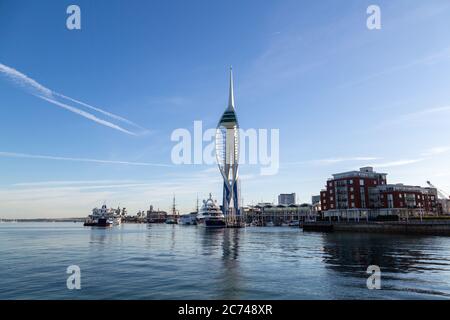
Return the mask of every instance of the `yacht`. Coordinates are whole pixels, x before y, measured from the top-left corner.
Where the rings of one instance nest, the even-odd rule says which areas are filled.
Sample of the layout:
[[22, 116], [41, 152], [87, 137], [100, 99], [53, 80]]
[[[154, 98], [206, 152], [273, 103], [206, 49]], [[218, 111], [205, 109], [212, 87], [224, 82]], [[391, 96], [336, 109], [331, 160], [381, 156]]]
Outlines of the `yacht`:
[[203, 204], [197, 216], [197, 224], [204, 227], [209, 228], [225, 228], [226, 224], [225, 217], [223, 213], [220, 209], [216, 202], [212, 199], [212, 195], [210, 194], [208, 199], [203, 201]]
[[179, 219], [179, 224], [184, 225], [197, 225], [197, 216], [199, 211], [198, 200], [198, 196], [197, 198], [196, 207], [195, 211], [188, 214], [181, 215]]
[[294, 220], [290, 222], [289, 225], [291, 227], [299, 227], [300, 225], [300, 224], [299, 220]]
[[196, 225], [197, 223], [197, 212], [192, 212], [188, 214], [181, 215], [179, 220], [179, 224], [184, 225]]
[[170, 217], [165, 221], [165, 224], [178, 224], [178, 220], [176, 218]]
[[120, 214], [120, 209], [118, 214], [116, 210], [112, 209], [108, 209], [105, 204], [100, 208], [93, 208], [91, 215], [88, 216], [84, 223], [84, 226], [91, 226], [108, 227], [116, 225], [120, 225], [122, 221], [122, 218]]

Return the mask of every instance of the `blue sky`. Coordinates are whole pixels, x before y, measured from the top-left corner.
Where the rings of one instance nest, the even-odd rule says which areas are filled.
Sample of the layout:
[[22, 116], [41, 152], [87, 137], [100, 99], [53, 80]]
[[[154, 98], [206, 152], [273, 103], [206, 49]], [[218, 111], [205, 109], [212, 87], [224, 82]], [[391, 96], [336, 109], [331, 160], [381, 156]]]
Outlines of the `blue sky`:
[[[172, 165], [170, 155], [174, 142], [170, 141], [171, 132], [178, 128], [192, 129], [194, 120], [202, 120], [204, 127], [214, 127], [227, 105], [229, 65], [233, 65], [237, 114], [242, 128], [280, 129], [280, 171], [274, 176], [260, 176], [258, 166], [243, 166], [241, 170], [243, 202], [275, 201], [278, 193], [296, 192], [300, 202], [309, 202], [312, 194], [318, 194], [331, 174], [370, 165], [388, 174], [389, 182], [422, 185], [428, 180], [450, 192], [450, 125], [450, 4], [447, 0], [435, 1], [188, 1], [18, 1], [0, 0], [0, 64], [18, 71], [55, 92], [127, 119], [128, 123], [67, 100], [63, 103], [96, 116], [94, 120], [37, 96], [36, 88], [0, 72], [0, 217], [49, 217], [84, 216], [105, 201], [110, 206], [126, 206], [132, 214], [151, 205], [168, 210], [174, 193], [182, 213], [193, 209], [197, 194], [203, 199], [211, 191], [220, 201], [221, 185], [218, 167], [205, 165]], [[66, 27], [66, 7], [75, 3], [81, 7], [82, 30], [69, 31]], [[366, 9], [372, 3], [381, 7], [382, 29], [370, 31], [366, 26]], [[129, 130], [136, 135], [118, 130], [108, 124]]]

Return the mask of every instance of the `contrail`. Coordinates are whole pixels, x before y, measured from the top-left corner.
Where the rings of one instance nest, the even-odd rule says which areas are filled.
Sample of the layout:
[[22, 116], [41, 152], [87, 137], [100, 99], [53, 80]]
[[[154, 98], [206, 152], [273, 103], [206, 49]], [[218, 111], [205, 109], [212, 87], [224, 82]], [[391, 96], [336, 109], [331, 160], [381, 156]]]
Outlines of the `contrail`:
[[142, 162], [119, 161], [96, 159], [82, 158], [66, 157], [54, 156], [42, 155], [26, 154], [22, 153], [6, 152], [0, 152], [0, 157], [21, 158], [51, 160], [71, 161], [76, 162], [89, 162], [93, 163], [114, 164], [125, 165], [140, 166], [144, 166], [167, 167], [173, 167], [172, 165], [168, 164]]
[[121, 127], [105, 120], [98, 118], [95, 116], [89, 113], [71, 106], [65, 104], [49, 98], [48, 98], [44, 96], [38, 95], [36, 96], [51, 103], [61, 107], [79, 115], [91, 120], [95, 122], [114, 129], [128, 134], [136, 136], [136, 134]]
[[99, 108], [93, 106], [83, 102], [75, 99], [56, 92], [53, 92], [53, 94], [67, 100], [74, 102], [92, 110], [96, 111], [110, 117], [119, 121], [121, 121], [128, 124], [140, 129], [145, 130], [143, 131], [148, 132], [148, 130], [137, 124], [127, 119], [109, 112]]
[[49, 89], [40, 84], [36, 81], [33, 79], [14, 69], [0, 63], [0, 71], [13, 81], [15, 83], [22, 87], [26, 87], [25, 88], [29, 87], [33, 88], [38, 91], [42, 94], [49, 97], [52, 96], [52, 91]]
[[0, 63], [0, 73], [2, 73], [16, 84], [26, 89], [31, 89], [31, 93], [36, 96], [37, 96], [77, 114], [99, 123], [126, 133], [130, 133], [131, 132], [118, 126], [113, 125], [109, 122], [98, 118], [77, 108], [68, 106], [65, 103], [64, 106], [60, 105], [54, 98], [59, 97], [73, 102], [117, 120], [138, 128], [144, 131], [145, 134], [148, 130], [125, 118], [75, 99], [54, 91], [44, 86], [26, 75], [15, 69]]

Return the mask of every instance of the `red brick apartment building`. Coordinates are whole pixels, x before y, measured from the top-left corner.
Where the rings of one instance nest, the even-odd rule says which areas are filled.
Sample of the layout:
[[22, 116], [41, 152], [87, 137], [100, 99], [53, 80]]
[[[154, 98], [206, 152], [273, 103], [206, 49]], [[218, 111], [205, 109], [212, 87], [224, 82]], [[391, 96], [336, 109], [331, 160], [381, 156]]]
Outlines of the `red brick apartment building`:
[[359, 220], [361, 218], [365, 219], [374, 218], [380, 215], [416, 215], [437, 213], [437, 190], [433, 188], [424, 188], [417, 186], [409, 186], [401, 184], [387, 184], [386, 173], [380, 173], [374, 172], [372, 167], [364, 167], [357, 171], [353, 171], [335, 174], [327, 182], [326, 189], [321, 191], [320, 195], [321, 201], [321, 207], [325, 217], [333, 217]]

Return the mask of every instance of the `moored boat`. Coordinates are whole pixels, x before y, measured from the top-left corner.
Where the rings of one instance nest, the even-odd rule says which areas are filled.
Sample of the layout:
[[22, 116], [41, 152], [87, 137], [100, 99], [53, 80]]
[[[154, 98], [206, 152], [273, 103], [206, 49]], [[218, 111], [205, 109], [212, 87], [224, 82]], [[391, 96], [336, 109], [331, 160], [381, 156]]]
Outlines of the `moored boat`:
[[196, 212], [192, 212], [192, 213], [181, 215], [179, 219], [179, 224], [184, 225], [196, 225], [197, 223], [196, 218], [197, 214]]
[[290, 222], [289, 225], [291, 227], [299, 227], [300, 225], [300, 224], [299, 220], [294, 220]]
[[171, 217], [169, 218], [165, 221], [165, 224], [178, 224], [177, 220], [174, 218]]
[[91, 215], [88, 216], [84, 223], [84, 226], [111, 227], [109, 226], [120, 225], [122, 222], [122, 216], [120, 215], [120, 211], [118, 208], [118, 212], [114, 209], [108, 209], [104, 203], [100, 209], [96, 208], [93, 209]]
[[210, 194], [208, 199], [203, 201], [203, 204], [197, 216], [197, 224], [204, 227], [209, 228], [226, 228], [226, 222], [225, 217], [223, 213], [220, 209], [216, 202], [212, 199], [212, 195]]
[[173, 198], [172, 213], [173, 214], [169, 215], [165, 222], [167, 224], [178, 224], [178, 221], [179, 213], [176, 208], [175, 195]]

